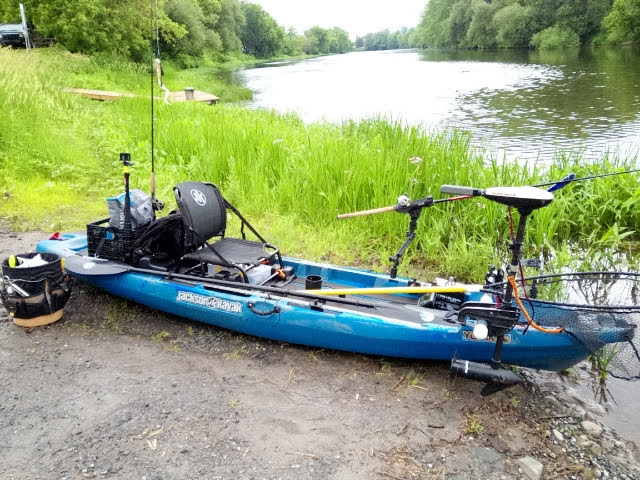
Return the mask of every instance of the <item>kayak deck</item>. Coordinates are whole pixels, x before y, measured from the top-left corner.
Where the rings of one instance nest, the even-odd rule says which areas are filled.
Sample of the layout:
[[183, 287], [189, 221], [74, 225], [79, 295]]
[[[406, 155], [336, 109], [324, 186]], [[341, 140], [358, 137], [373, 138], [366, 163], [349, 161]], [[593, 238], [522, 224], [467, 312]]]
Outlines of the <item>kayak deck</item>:
[[[71, 257], [84, 262], [122, 267], [117, 274], [92, 275], [79, 269], [69, 272], [78, 278], [108, 292], [169, 313], [247, 334], [298, 344], [386, 356], [449, 361], [455, 357], [476, 362], [487, 362], [491, 360], [496, 338], [477, 339], [471, 334], [471, 328], [458, 323], [451, 309], [442, 309], [426, 306], [422, 295], [412, 293], [396, 295], [377, 294], [338, 296], [313, 295], [313, 290], [305, 290], [305, 277], [312, 274], [322, 277], [322, 289], [408, 287], [410, 280], [357, 269], [288, 258], [283, 258], [284, 265], [291, 267], [297, 276], [283, 287], [262, 286], [139, 269], [80, 255], [86, 252], [86, 235], [63, 234], [60, 240], [48, 240], [38, 243], [38, 251], [56, 253], [66, 258], [69, 266]], [[567, 368], [585, 358], [588, 353], [581, 344], [567, 334], [550, 335], [531, 330], [525, 334], [523, 326], [517, 326], [504, 337], [503, 361], [510, 364], [557, 371]], [[465, 299], [478, 301], [481, 293], [465, 293]]]

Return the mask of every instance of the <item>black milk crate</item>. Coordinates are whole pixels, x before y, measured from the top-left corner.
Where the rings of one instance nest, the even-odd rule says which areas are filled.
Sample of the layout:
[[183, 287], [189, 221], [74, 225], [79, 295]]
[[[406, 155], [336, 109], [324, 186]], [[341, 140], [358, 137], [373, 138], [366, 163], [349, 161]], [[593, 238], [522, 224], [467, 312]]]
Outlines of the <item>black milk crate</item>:
[[146, 230], [146, 226], [133, 230], [127, 230], [114, 227], [108, 224], [109, 218], [87, 224], [87, 229], [88, 251], [89, 256], [94, 256], [110, 260], [122, 262], [129, 253], [137, 239], [141, 237]]

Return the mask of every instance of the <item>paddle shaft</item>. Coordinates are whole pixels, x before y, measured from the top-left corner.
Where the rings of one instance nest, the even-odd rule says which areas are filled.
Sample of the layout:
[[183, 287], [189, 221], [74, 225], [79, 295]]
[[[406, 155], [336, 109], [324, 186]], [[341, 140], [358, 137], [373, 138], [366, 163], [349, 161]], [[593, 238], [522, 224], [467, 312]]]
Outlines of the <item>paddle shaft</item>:
[[436, 293], [465, 293], [473, 290], [468, 287], [445, 286], [445, 287], [430, 286], [424, 287], [390, 287], [368, 288], [324, 289], [326, 290], [306, 290], [306, 292], [312, 292], [316, 295], [350, 295], [354, 294], [361, 295], [392, 294], [413, 294]]
[[[300, 297], [313, 300], [327, 301], [315, 293], [319, 290], [287, 290], [282, 288], [199, 277], [191, 275], [166, 272], [156, 270], [132, 267], [128, 265], [108, 262], [96, 262], [90, 257], [71, 255], [64, 258], [66, 271], [81, 278], [85, 276], [105, 276], [120, 275], [126, 273], [133, 273], [150, 275], [164, 278], [168, 280], [176, 279], [190, 282], [196, 284], [205, 285], [222, 289], [243, 290], [251, 290], [274, 294], [284, 297], [291, 296]], [[332, 298], [330, 302], [367, 308], [376, 308], [377, 304], [356, 300]]]

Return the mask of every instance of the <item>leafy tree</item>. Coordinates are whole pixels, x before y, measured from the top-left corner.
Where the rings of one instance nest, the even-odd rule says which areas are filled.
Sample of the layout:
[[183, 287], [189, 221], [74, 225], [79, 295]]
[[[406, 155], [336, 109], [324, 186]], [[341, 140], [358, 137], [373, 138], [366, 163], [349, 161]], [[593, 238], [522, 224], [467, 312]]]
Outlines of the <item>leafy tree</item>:
[[495, 15], [492, 24], [497, 31], [496, 39], [498, 47], [509, 48], [520, 48], [528, 46], [533, 32], [531, 23], [531, 8], [522, 6], [517, 3], [514, 3], [499, 10]]
[[319, 42], [317, 37], [304, 35], [303, 40], [302, 48], [304, 53], [308, 55], [317, 55], [320, 53], [319, 46]]
[[388, 45], [389, 30], [385, 30], [373, 33], [368, 33], [364, 38], [364, 50], [385, 50], [389, 48]]
[[595, 35], [599, 29], [602, 21], [611, 8], [612, 0], [531, 0], [533, 27], [535, 31], [541, 31], [551, 26], [557, 25], [571, 30], [578, 35], [583, 43]]
[[176, 23], [183, 26], [187, 33], [182, 37], [172, 42], [164, 42], [164, 49], [182, 62], [184, 66], [192, 65], [191, 59], [201, 57], [206, 47], [219, 51], [223, 48], [220, 38], [214, 31], [209, 29], [205, 26], [206, 16], [197, 2], [193, 0], [168, 0], [166, 5], [165, 10], [170, 19]]
[[366, 50], [382, 50], [404, 48], [408, 48], [410, 45], [410, 37], [415, 33], [415, 29], [408, 29], [404, 27], [399, 30], [394, 32], [389, 31], [388, 29], [373, 33], [368, 33], [362, 40], [363, 48]]
[[317, 39], [310, 44], [314, 45], [314, 51], [309, 53], [313, 54], [328, 53], [330, 52], [329, 43], [329, 35], [327, 30], [318, 26], [314, 26], [304, 32], [305, 37], [311, 38]]
[[335, 36], [337, 43], [337, 53], [345, 53], [349, 52], [353, 50], [353, 44], [350, 39], [348, 32], [335, 26], [332, 30]]
[[[314, 26], [306, 36], [297, 35], [293, 29], [287, 32], [259, 5], [232, 0], [157, 0], [157, 3], [145, 0], [23, 0], [29, 19], [39, 33], [57, 38], [59, 43], [71, 51], [90, 54], [99, 53], [111, 53], [139, 61], [147, 61], [151, 53], [151, 42], [156, 21], [156, 4], [157, 8], [157, 24], [160, 30], [161, 50], [187, 66], [195, 65], [204, 55], [223, 60], [226, 54], [242, 51], [263, 59], [280, 54], [299, 55], [304, 52], [321, 53], [344, 53], [354, 49], [347, 32], [339, 28], [325, 29]], [[18, 0], [0, 0], [0, 22], [16, 22], [20, 20]]]
[[471, 0], [459, 0], [452, 5], [450, 14], [445, 24], [447, 26], [449, 35], [448, 44], [457, 47], [464, 47], [468, 29], [471, 22], [472, 9], [471, 8]]
[[362, 37], [358, 36], [357, 36], [355, 41], [354, 44], [356, 48], [363, 48], [364, 44], [364, 40]]
[[289, 28], [286, 35], [283, 48], [283, 52], [287, 55], [294, 56], [301, 55], [304, 53], [303, 48], [304, 37], [300, 36], [293, 28]]
[[224, 53], [238, 52], [242, 52], [242, 43], [241, 38], [246, 22], [241, 6], [237, 0], [222, 0], [218, 21], [216, 22], [215, 29], [220, 37], [222, 44], [222, 49]]
[[241, 3], [242, 10], [244, 14], [246, 21], [241, 37], [244, 52], [251, 55], [261, 58], [268, 58], [276, 55], [283, 50], [285, 34], [284, 29], [276, 23], [272, 16], [267, 13], [260, 5], [249, 3]]
[[[150, 47], [152, 27], [156, 13], [147, 0], [105, 0], [100, 2], [92, 0], [23, 0], [29, 20], [38, 32], [48, 36], [55, 36], [59, 44], [71, 51], [91, 54], [101, 52], [115, 54], [138, 61], [146, 60], [151, 51]], [[168, 39], [176, 40], [185, 35], [186, 30], [168, 18], [164, 12], [164, 0], [158, 0], [158, 23]], [[11, 0], [0, 0], [0, 18], [6, 21], [16, 22], [20, 20], [18, 2]]]
[[[554, 26], [561, 27], [564, 34], [570, 31], [578, 35], [582, 44], [590, 40], [599, 30], [602, 20], [611, 7], [612, 0], [430, 0], [423, 13], [415, 35], [413, 44], [434, 47], [479, 48], [492, 48], [496, 46], [504, 48], [528, 47], [532, 35]], [[553, 34], [556, 41], [561, 39], [556, 35], [561, 31], [554, 28], [540, 38], [552, 39], [547, 35]], [[574, 43], [572, 39], [564, 35], [562, 42]], [[639, 2], [640, 0], [615, 0], [621, 2]]]
[[449, 31], [449, 19], [453, 3], [451, 0], [430, 0], [427, 5], [422, 15], [421, 21], [418, 27], [423, 45], [432, 47], [451, 47]]
[[474, 0], [471, 6], [472, 14], [472, 18], [467, 31], [467, 37], [465, 41], [466, 45], [473, 48], [494, 48], [496, 45], [497, 32], [493, 25], [492, 21], [497, 9], [495, 4], [488, 3], [483, 0]]
[[615, 0], [611, 11], [604, 20], [604, 27], [607, 33], [607, 40], [612, 43], [616, 44], [623, 43], [640, 43], [640, 0]]

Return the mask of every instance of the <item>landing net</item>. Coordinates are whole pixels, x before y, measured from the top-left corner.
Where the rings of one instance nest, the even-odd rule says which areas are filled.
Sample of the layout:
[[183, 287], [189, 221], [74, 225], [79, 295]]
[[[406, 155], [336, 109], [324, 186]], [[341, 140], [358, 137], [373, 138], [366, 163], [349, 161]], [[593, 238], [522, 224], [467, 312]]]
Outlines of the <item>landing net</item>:
[[[531, 277], [517, 280], [520, 297], [525, 308], [534, 322], [543, 327], [563, 327], [564, 331], [580, 342], [588, 351], [595, 366], [600, 370], [620, 379], [633, 380], [640, 379], [640, 277], [638, 273], [608, 272], [581, 272]], [[527, 323], [524, 314], [520, 313], [520, 323]]]

